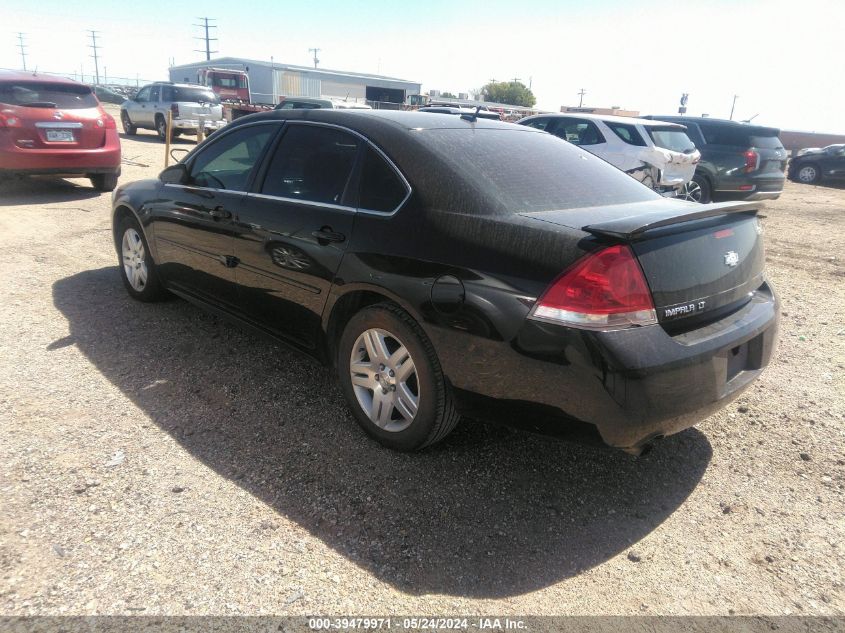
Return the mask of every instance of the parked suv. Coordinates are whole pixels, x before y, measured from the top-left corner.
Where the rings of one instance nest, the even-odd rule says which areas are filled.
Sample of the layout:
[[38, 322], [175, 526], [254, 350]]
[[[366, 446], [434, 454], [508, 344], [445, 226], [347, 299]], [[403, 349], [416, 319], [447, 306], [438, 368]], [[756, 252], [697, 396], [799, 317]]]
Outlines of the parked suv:
[[700, 155], [695, 146], [686, 134], [683, 126], [629, 117], [571, 114], [537, 114], [521, 120], [517, 123], [546, 131], [582, 148], [610, 163], [641, 182], [667, 197], [688, 197], [687, 186], [693, 176]]
[[696, 169], [690, 192], [691, 198], [703, 203], [713, 200], [754, 200], [778, 198], [783, 190], [787, 160], [787, 153], [780, 141], [778, 129], [704, 117], [693, 117], [649, 115], [643, 118], [681, 124], [685, 126], [689, 136], [701, 152], [702, 158]]
[[89, 86], [68, 79], [31, 73], [0, 71], [0, 181], [5, 176], [53, 174], [59, 176], [88, 177], [95, 188], [101, 191], [111, 191], [116, 187], [121, 165], [121, 149], [115, 121], [103, 108]]
[[788, 176], [792, 180], [807, 184], [817, 183], [823, 179], [845, 179], [845, 144], [834, 144], [821, 149], [810, 149], [790, 161]]
[[127, 135], [135, 135], [139, 128], [155, 130], [162, 140], [166, 140], [167, 111], [172, 112], [172, 137], [183, 133], [195, 135], [198, 131], [200, 118], [203, 118], [203, 128], [208, 133], [215, 131], [226, 125], [223, 115], [223, 109], [218, 96], [210, 89], [201, 85], [166, 82], [157, 82], [141, 88], [133, 98], [126, 101], [121, 105], [121, 120], [124, 131]]

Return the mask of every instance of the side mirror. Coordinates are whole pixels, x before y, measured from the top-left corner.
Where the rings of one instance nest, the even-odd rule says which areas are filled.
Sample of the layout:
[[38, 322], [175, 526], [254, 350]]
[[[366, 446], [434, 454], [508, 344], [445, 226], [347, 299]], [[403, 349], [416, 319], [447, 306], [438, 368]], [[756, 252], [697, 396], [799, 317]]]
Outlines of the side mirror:
[[[170, 150], [170, 157], [177, 163], [188, 154], [190, 150], [183, 148], [174, 148]], [[176, 156], [181, 152], [181, 156]]]
[[159, 179], [166, 184], [186, 184], [188, 177], [188, 173], [186, 165], [178, 163], [165, 168], [159, 175]]

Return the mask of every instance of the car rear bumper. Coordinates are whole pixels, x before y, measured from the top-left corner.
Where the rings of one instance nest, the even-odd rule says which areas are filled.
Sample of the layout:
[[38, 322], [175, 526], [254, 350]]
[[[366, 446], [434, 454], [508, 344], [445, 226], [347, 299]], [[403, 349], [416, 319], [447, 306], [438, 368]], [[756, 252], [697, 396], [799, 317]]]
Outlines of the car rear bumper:
[[786, 179], [784, 175], [772, 177], [757, 177], [744, 180], [738, 180], [730, 182], [722, 182], [718, 188], [714, 189], [714, 195], [720, 199], [751, 200], [757, 200], [776, 199], [782, 194]]
[[[195, 132], [200, 128], [200, 123], [198, 119], [175, 119], [173, 122], [173, 128], [181, 132]], [[217, 131], [226, 125], [228, 121], [222, 120], [205, 120], [203, 126], [204, 130], [209, 131]]]
[[[657, 438], [678, 432], [698, 423], [737, 397], [769, 364], [778, 335], [778, 301], [765, 283], [744, 307], [722, 320], [683, 334], [671, 335], [659, 325], [611, 332], [593, 332], [527, 320], [514, 341], [497, 342], [478, 338], [468, 346], [452, 339], [458, 336], [433, 327], [431, 333], [445, 373], [458, 391], [458, 405], [464, 414], [488, 417], [491, 411], [478, 412], [479, 397], [529, 405], [538, 405], [572, 420], [593, 425], [605, 444], [635, 453]], [[525, 426], [526, 420], [513, 418], [504, 422]], [[501, 407], [512, 415], [513, 407]]]
[[93, 173], [112, 173], [119, 172], [121, 163], [121, 154], [119, 138], [115, 130], [113, 134], [109, 134], [105, 143], [102, 147], [91, 149], [32, 149], [22, 148], [10, 143], [3, 144], [0, 138], [0, 169], [4, 174], [23, 175], [51, 174], [74, 175]]

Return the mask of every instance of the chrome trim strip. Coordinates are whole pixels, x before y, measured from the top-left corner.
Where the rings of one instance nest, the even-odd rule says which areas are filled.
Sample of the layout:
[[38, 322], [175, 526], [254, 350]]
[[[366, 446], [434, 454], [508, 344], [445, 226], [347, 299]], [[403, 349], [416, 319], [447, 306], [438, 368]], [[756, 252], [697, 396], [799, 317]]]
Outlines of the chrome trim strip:
[[257, 193], [246, 193], [247, 197], [265, 199], [289, 203], [312, 206], [356, 213], [357, 208], [341, 205], [312, 201], [304, 199], [293, 198]]
[[51, 128], [74, 129], [78, 129], [83, 127], [83, 123], [79, 122], [65, 122], [57, 121], [55, 122], [36, 122], [35, 125], [36, 128]]

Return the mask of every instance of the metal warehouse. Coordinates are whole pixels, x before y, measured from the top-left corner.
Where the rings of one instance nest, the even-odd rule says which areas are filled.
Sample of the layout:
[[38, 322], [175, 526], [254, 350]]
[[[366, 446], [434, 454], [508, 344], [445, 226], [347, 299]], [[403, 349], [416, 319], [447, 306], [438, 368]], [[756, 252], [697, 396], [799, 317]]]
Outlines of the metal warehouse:
[[384, 76], [324, 69], [231, 57], [222, 58], [170, 67], [170, 80], [175, 82], [198, 83], [198, 70], [211, 67], [223, 69], [244, 70], [248, 73], [252, 102], [274, 104], [279, 102], [281, 97], [323, 97], [375, 104], [404, 104], [410, 95], [420, 95], [421, 83]]

